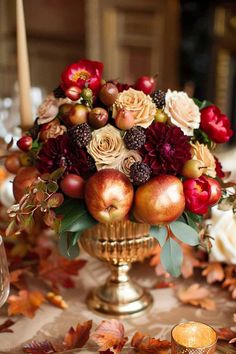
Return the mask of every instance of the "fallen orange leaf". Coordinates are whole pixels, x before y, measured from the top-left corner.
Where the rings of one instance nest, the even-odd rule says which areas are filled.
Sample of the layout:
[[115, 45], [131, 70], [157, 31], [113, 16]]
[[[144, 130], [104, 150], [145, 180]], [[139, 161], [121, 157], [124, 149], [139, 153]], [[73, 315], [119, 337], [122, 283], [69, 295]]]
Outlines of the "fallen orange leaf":
[[89, 338], [92, 325], [92, 321], [91, 320], [81, 324], [77, 324], [76, 330], [72, 326], [66, 334], [64, 338], [63, 344], [65, 345], [67, 349], [81, 348], [85, 345]]
[[140, 332], [136, 332], [133, 337], [131, 341], [131, 346], [135, 349], [135, 353], [142, 354], [166, 354], [168, 353], [171, 346], [170, 342], [166, 340], [162, 340], [154, 338], [147, 336]]
[[207, 280], [208, 283], [211, 284], [218, 281], [224, 281], [222, 280], [226, 277], [225, 276], [224, 270], [220, 262], [213, 262], [213, 263], [209, 263], [202, 273], [203, 276], [206, 276]]
[[180, 289], [178, 293], [178, 296], [179, 300], [186, 304], [190, 304], [194, 306], [199, 306], [205, 309], [210, 310], [214, 310], [215, 308], [215, 304], [214, 300], [210, 299], [209, 296], [209, 290], [205, 288], [200, 286], [201, 285], [196, 283], [185, 289]]
[[22, 314], [26, 316], [31, 318], [34, 317], [35, 313], [42, 303], [44, 302], [45, 298], [43, 294], [41, 292], [37, 291], [33, 291], [31, 292], [27, 290], [20, 290], [18, 294], [19, 295], [10, 295], [8, 299], [9, 306], [8, 307], [8, 316], [13, 315]]
[[91, 337], [99, 346], [99, 351], [105, 351], [109, 350], [113, 353], [115, 354], [120, 353], [123, 347], [129, 338], [125, 337], [125, 332], [123, 324], [119, 321], [115, 319], [110, 319], [112, 320], [104, 320], [99, 324], [94, 333], [92, 333]]

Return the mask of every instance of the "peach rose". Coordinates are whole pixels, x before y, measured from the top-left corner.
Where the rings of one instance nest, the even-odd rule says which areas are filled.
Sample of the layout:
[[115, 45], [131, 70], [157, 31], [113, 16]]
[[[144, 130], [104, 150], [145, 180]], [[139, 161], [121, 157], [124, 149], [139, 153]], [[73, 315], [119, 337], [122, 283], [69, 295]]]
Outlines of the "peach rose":
[[204, 167], [203, 173], [211, 177], [215, 178], [216, 176], [216, 165], [214, 156], [211, 153], [207, 146], [198, 142], [194, 143], [196, 144], [192, 144], [192, 148], [193, 154], [192, 158], [201, 162], [203, 167]]
[[200, 112], [198, 107], [190, 97], [184, 92], [180, 92], [168, 90], [165, 97], [165, 102], [166, 102], [164, 111], [168, 115], [170, 123], [178, 127], [182, 130], [185, 135], [192, 136], [194, 129], [198, 129], [200, 124]]
[[135, 121], [135, 126], [140, 126], [146, 128], [151, 124], [154, 118], [156, 111], [156, 107], [149, 95], [146, 95], [141, 91], [136, 90], [130, 87], [129, 89], [119, 93], [118, 97], [113, 106], [113, 117], [116, 116], [119, 109], [124, 109], [132, 113]]
[[126, 151], [124, 143], [119, 130], [111, 125], [109, 124], [99, 129], [96, 129], [92, 134], [92, 138], [90, 142], [87, 147], [88, 153], [94, 158], [97, 169], [98, 170], [105, 168], [114, 168], [116, 169], [120, 162], [125, 151]]
[[142, 158], [139, 153], [135, 150], [126, 150], [124, 153], [120, 162], [120, 165], [118, 166], [118, 170], [122, 172], [129, 178], [130, 176], [130, 167], [131, 167], [133, 163], [142, 161]]

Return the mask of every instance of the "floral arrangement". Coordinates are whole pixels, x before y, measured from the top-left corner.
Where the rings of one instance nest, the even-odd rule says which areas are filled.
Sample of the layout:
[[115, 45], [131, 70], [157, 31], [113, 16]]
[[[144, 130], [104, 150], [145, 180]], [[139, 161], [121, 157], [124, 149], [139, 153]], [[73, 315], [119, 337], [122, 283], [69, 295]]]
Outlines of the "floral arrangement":
[[10, 207], [9, 214], [12, 220], [7, 229], [7, 235], [12, 235], [29, 228], [36, 222], [42, 222], [58, 232], [60, 249], [66, 257], [74, 257], [78, 255], [79, 250], [77, 241], [84, 230], [98, 223], [109, 223], [128, 219], [132, 221], [150, 224], [150, 234], [158, 239], [161, 248], [160, 259], [166, 270], [176, 276], [180, 274], [183, 257], [181, 243], [196, 247], [199, 243], [199, 230], [203, 216], [209, 212], [213, 206], [229, 200], [232, 206], [235, 200], [235, 192], [226, 190], [229, 185], [223, 182], [225, 176], [220, 163], [213, 151], [216, 145], [227, 142], [233, 134], [229, 120], [216, 106], [209, 102], [190, 98], [186, 93], [169, 90], [165, 92], [155, 87], [156, 83], [153, 77], [141, 76], [133, 85], [124, 84], [114, 80], [106, 81], [102, 78], [103, 64], [95, 61], [81, 60], [65, 68], [61, 76], [61, 84], [44, 101], [38, 109], [38, 117], [29, 132], [18, 140], [17, 144], [22, 153], [12, 163], [5, 161], [9, 171], [16, 173], [13, 183], [13, 191], [17, 204]]

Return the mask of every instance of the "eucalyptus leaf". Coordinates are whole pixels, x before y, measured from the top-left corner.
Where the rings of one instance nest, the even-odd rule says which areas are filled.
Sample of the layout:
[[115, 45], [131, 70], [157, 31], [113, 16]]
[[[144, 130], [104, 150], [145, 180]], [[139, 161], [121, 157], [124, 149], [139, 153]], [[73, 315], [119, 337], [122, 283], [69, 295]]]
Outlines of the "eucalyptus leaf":
[[63, 215], [63, 219], [62, 219], [60, 232], [62, 233], [66, 231], [76, 232], [85, 230], [86, 229], [91, 227], [97, 223], [98, 222], [94, 219], [92, 217], [88, 212], [86, 207], [83, 201], [77, 200], [67, 199], [60, 207], [55, 210], [57, 215]]
[[177, 242], [173, 239], [169, 238], [165, 243], [162, 249], [160, 258], [163, 266], [166, 270], [169, 273], [175, 277], [178, 277], [181, 273], [181, 267], [183, 260], [183, 256], [181, 248]]
[[58, 244], [60, 252], [65, 258], [69, 259], [73, 259], [79, 256], [80, 252], [79, 246], [77, 242], [81, 234], [82, 233], [78, 233], [64, 232], [65, 233], [61, 233], [59, 236]]
[[158, 241], [161, 247], [164, 245], [167, 237], [167, 231], [166, 227], [159, 227], [155, 225], [156, 226], [151, 226], [150, 231], [151, 236], [155, 237]]
[[176, 238], [185, 243], [192, 246], [195, 246], [199, 244], [199, 235], [197, 231], [190, 226], [180, 221], [176, 221], [170, 224], [170, 228]]

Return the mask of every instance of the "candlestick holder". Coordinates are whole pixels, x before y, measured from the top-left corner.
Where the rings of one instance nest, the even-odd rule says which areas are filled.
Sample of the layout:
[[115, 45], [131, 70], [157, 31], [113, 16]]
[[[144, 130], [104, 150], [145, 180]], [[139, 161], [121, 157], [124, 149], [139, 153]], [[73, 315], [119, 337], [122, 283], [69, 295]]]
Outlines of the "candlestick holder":
[[182, 323], [176, 326], [172, 329], [171, 336], [171, 354], [214, 354], [216, 350], [217, 336], [215, 330], [211, 327], [203, 323], [197, 322], [189, 322], [185, 323]]
[[156, 240], [149, 235], [149, 225], [135, 223], [128, 221], [121, 221], [116, 223], [104, 224], [99, 224], [83, 233], [80, 239], [80, 244], [88, 254], [108, 263], [111, 270], [111, 274], [104, 285], [97, 287], [88, 295], [87, 300], [88, 307], [103, 314], [121, 316], [132, 315], [140, 313], [149, 308], [153, 301], [151, 294], [131, 279], [128, 274], [132, 263], [138, 261], [142, 261], [150, 255], [156, 244]]

